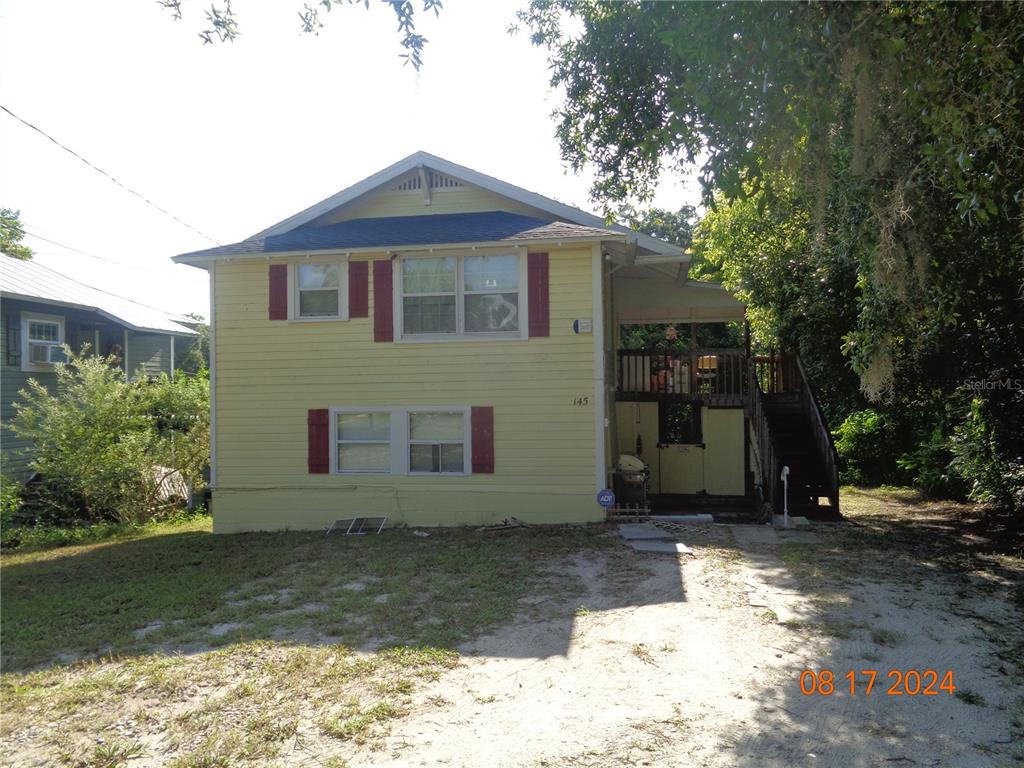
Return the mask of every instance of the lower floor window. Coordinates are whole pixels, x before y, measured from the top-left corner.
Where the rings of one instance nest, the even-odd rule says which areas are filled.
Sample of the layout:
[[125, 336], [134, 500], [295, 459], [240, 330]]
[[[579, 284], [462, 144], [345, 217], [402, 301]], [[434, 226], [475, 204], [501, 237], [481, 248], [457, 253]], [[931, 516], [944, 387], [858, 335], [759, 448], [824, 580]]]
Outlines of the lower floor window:
[[390, 412], [347, 412], [337, 414], [336, 424], [337, 444], [337, 470], [341, 472], [391, 472], [391, 453]]
[[344, 474], [388, 473], [397, 474], [467, 474], [468, 408], [427, 409], [403, 407], [373, 410], [335, 409], [333, 418], [334, 444], [334, 472]]
[[418, 473], [461, 473], [465, 471], [464, 447], [465, 421], [464, 412], [411, 412], [409, 416], [410, 471]]

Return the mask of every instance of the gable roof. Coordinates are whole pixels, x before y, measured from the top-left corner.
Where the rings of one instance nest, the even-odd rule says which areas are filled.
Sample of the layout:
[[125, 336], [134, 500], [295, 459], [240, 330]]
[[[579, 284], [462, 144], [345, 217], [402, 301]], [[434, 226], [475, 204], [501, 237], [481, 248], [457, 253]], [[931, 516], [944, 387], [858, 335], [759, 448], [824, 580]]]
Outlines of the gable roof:
[[[600, 234], [611, 239], [627, 238], [649, 253], [638, 256], [638, 261], [689, 261], [682, 248], [618, 225], [607, 226], [603, 218], [421, 151], [410, 156], [238, 243], [179, 255], [173, 258], [177, 262], [198, 264], [205, 260], [268, 252], [267, 243], [273, 238], [286, 234], [411, 172], [421, 168], [432, 170], [497, 194], [550, 215], [550, 219], [542, 224], [574, 225], [591, 230], [585, 237], [595, 238]], [[566, 228], [562, 237], [581, 237], [581, 232]], [[445, 214], [394, 218], [441, 218]], [[450, 242], [469, 242], [464, 239]], [[402, 242], [407, 245], [422, 243]]]
[[196, 335], [195, 331], [183, 324], [184, 318], [78, 282], [44, 266], [33, 260], [21, 260], [6, 256], [0, 256], [0, 293], [4, 298], [25, 300], [95, 312], [136, 331], [189, 336]]

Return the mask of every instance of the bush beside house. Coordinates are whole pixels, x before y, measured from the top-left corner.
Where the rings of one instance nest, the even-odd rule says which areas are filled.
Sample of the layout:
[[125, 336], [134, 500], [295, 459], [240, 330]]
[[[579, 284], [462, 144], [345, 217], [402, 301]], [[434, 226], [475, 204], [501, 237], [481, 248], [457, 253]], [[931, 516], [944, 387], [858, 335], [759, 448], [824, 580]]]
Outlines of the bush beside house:
[[[42, 479], [24, 494], [32, 499], [29, 510], [33, 524], [70, 526], [107, 521], [136, 524], [175, 513], [184, 490], [200, 485], [209, 455], [209, 415], [208, 382], [205, 371], [196, 376], [178, 375], [131, 381], [107, 359], [70, 355], [68, 365], [58, 366], [56, 387], [51, 391], [34, 381], [21, 393], [23, 401], [15, 406], [17, 414], [12, 426], [16, 434], [33, 442], [31, 467]], [[9, 523], [8, 496], [16, 488], [4, 482], [4, 523]]]

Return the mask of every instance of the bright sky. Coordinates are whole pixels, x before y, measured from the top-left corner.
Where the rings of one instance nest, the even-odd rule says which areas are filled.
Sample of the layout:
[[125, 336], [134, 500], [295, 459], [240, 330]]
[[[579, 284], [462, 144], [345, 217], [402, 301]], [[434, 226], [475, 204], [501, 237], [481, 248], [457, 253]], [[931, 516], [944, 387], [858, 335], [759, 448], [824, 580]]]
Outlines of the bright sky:
[[[560, 158], [551, 115], [560, 98], [550, 87], [544, 52], [530, 45], [527, 34], [509, 35], [507, 29], [526, 0], [446, 0], [439, 18], [418, 13], [417, 30], [429, 38], [420, 74], [403, 64], [393, 13], [380, 2], [337, 7], [327, 15], [319, 37], [299, 33], [300, 0], [235, 0], [242, 35], [232, 44], [203, 45], [196, 33], [204, 27], [203, 2], [183, 1], [184, 20], [177, 22], [153, 0], [0, 0], [0, 103], [185, 222], [222, 243], [236, 242], [342, 189], [419, 149], [590, 211], [589, 177], [570, 174]], [[18, 208], [39, 262], [89, 284], [174, 312], [208, 314], [207, 273], [168, 261], [176, 253], [212, 246], [208, 240], [160, 213], [14, 119], [0, 111], [0, 207]], [[653, 203], [669, 209], [699, 201], [695, 179], [666, 180]]]

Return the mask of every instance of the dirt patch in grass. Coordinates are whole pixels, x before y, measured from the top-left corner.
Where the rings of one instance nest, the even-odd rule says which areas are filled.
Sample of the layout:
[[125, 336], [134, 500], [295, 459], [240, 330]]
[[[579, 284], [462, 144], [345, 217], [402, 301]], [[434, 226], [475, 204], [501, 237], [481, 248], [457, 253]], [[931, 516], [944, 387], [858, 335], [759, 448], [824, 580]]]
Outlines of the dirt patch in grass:
[[[975, 509], [922, 502], [906, 492], [843, 491], [848, 522], [814, 526], [819, 545], [785, 541], [740, 545], [729, 527], [707, 526], [678, 531], [696, 557], [636, 554], [602, 528], [517, 531], [496, 535], [440, 530], [426, 540], [402, 532], [354, 541], [293, 534], [213, 538], [198, 529], [199, 555], [170, 537], [137, 557], [132, 548], [97, 562], [46, 554], [10, 582], [4, 561], [4, 652], [23, 668], [3, 675], [0, 762], [116, 767], [493, 765], [498, 766], [702, 766], [706, 768], [899, 765], [1013, 766], [1024, 762], [1024, 637], [1019, 600], [1024, 563], [1010, 541], [982, 536]], [[19, 618], [30, 613], [33, 578], [47, 595], [63, 589], [104, 599], [75, 610], [71, 600], [28, 627], [10, 628], [8, 594]], [[893, 670], [952, 670], [955, 694], [887, 696]], [[130, 570], [148, 561], [176, 591], [149, 606], [133, 602]], [[832, 671], [836, 684], [829, 694], [804, 695], [799, 683], [806, 672]], [[93, 657], [70, 665], [54, 664], [60, 652]], [[872, 696], [864, 692], [866, 668], [880, 673]], [[212, 630], [227, 623], [234, 628], [220, 638]], [[754, 605], [765, 593], [778, 603]], [[855, 671], [855, 694], [844, 678]]]
[[[398, 529], [376, 537], [350, 538], [297, 533], [212, 537], [206, 520], [183, 526], [148, 529], [138, 538], [5, 556], [2, 575], [3, 715], [0, 734], [4, 764], [141, 765], [211, 766], [265, 763], [315, 740], [322, 755], [377, 741], [407, 709], [410, 694], [458, 662], [455, 645], [513, 616], [524, 597], [551, 590], [560, 557], [609, 548], [615, 544], [603, 527], [522, 530], [501, 536], [465, 530], [436, 531], [427, 540]], [[582, 587], [571, 578], [556, 584], [561, 595]]]

